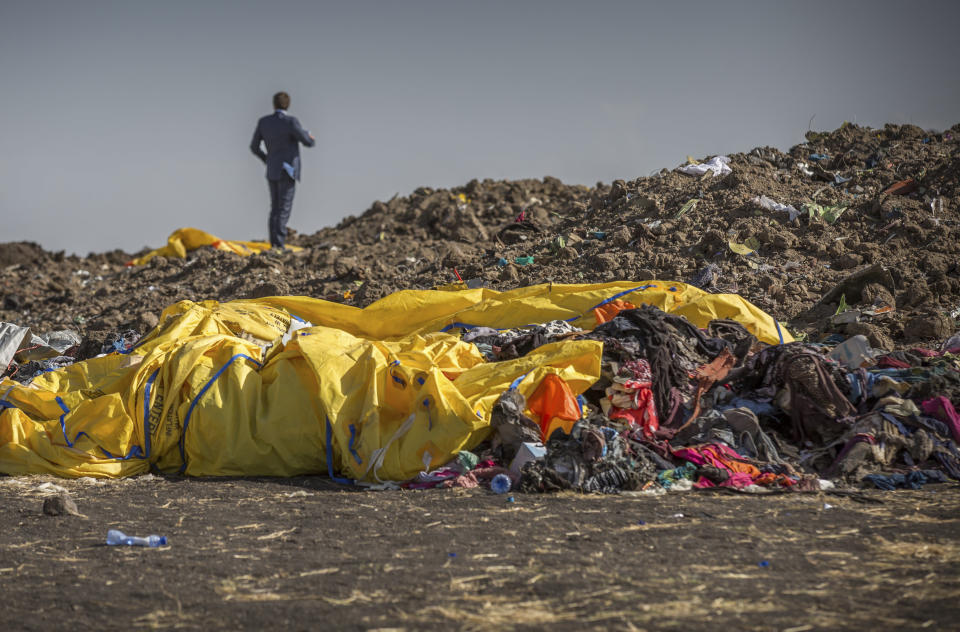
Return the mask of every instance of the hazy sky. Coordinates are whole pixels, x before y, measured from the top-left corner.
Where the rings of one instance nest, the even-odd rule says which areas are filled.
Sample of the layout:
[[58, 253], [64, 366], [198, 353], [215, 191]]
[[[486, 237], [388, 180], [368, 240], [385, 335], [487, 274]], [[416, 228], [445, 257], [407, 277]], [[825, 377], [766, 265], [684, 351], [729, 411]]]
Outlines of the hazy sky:
[[876, 126], [895, 121], [942, 129], [960, 121], [960, 2], [805, 1], [711, 2], [452, 2], [289, 2], [193, 1], [57, 2], [0, 0], [0, 241], [35, 240], [47, 248], [81, 253], [162, 245], [175, 228], [192, 225], [228, 239], [265, 239], [269, 201], [262, 164], [247, 150], [257, 117], [271, 112], [270, 96], [281, 88], [292, 95], [291, 111], [318, 138], [317, 148], [303, 150], [303, 180], [298, 187], [290, 226], [307, 233], [364, 211], [373, 200], [408, 194], [418, 186], [449, 187], [477, 178], [558, 177], [567, 182], [587, 184], [646, 175], [659, 167], [674, 167], [686, 157], [747, 150], [758, 145], [788, 146], [801, 141], [812, 115], [814, 129], [833, 129], [845, 120]]

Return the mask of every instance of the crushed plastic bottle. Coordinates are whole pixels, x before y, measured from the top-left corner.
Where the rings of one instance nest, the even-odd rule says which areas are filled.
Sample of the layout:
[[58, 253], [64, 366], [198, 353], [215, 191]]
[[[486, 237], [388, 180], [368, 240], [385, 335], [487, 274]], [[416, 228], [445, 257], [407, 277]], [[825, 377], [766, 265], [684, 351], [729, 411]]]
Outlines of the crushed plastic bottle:
[[118, 530], [109, 530], [107, 536], [106, 544], [113, 546], [120, 545], [152, 547], [158, 547], [167, 545], [167, 539], [165, 536], [151, 535], [147, 537], [142, 537], [128, 536]]
[[501, 494], [508, 492], [511, 488], [512, 482], [509, 476], [501, 473], [496, 475], [491, 481], [490, 485], [491, 489], [494, 493]]

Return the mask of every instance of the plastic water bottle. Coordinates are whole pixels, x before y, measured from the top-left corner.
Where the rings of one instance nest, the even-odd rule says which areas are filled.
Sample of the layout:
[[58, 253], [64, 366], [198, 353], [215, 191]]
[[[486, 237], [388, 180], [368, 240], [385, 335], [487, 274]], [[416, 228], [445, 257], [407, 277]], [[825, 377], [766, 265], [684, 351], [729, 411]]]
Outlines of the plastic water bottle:
[[501, 473], [496, 475], [491, 481], [490, 485], [491, 489], [494, 493], [501, 494], [508, 492], [511, 488], [512, 482], [509, 476]]
[[165, 536], [151, 535], [147, 537], [142, 537], [128, 536], [118, 530], [108, 530], [106, 543], [111, 546], [120, 545], [155, 547], [164, 546], [168, 543]]

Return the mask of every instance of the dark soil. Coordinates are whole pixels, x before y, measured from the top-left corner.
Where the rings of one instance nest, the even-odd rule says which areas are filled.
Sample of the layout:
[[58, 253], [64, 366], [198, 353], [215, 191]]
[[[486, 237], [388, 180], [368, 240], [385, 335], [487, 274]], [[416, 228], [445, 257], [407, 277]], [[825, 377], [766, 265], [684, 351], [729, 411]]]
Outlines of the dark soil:
[[[940, 485], [919, 492], [753, 496], [690, 492], [650, 497], [515, 494], [515, 503], [482, 490], [352, 493], [321, 479], [199, 480], [147, 476], [123, 481], [63, 480], [34, 477], [0, 479], [4, 521], [0, 533], [0, 578], [6, 627], [27, 630], [165, 628], [198, 629], [500, 629], [857, 630], [952, 629], [960, 612], [960, 487]], [[36, 489], [44, 480], [67, 488], [85, 517], [43, 515], [43, 496], [55, 491]], [[165, 548], [108, 547], [103, 542], [111, 527], [142, 536], [154, 532], [170, 538]]]
[[[956, 326], [950, 315], [960, 306], [960, 124], [939, 135], [908, 125], [872, 129], [849, 125], [829, 133], [808, 133], [809, 141], [784, 153], [766, 146], [731, 156], [731, 175], [700, 178], [665, 169], [654, 176], [587, 187], [566, 185], [558, 180], [474, 181], [452, 190], [421, 188], [406, 197], [374, 202], [366, 212], [311, 235], [295, 235], [290, 242], [307, 248], [301, 252], [242, 257], [210, 249], [195, 251], [187, 260], [156, 258], [144, 267], [123, 267], [132, 256], [121, 251], [78, 257], [46, 252], [34, 244], [0, 244], [0, 319], [44, 330], [72, 328], [94, 337], [131, 328], [149, 330], [161, 310], [177, 300], [227, 299], [286, 294], [308, 295], [363, 306], [395, 290], [432, 287], [456, 281], [456, 274], [499, 290], [549, 281], [563, 283], [658, 279], [689, 281], [712, 264], [704, 289], [739, 293], [815, 340], [825, 333], [865, 333], [875, 347], [888, 348], [938, 342]], [[809, 212], [790, 223], [787, 213], [762, 209], [752, 200], [761, 194], [802, 211], [807, 203], [848, 207], [834, 224], [809, 219]], [[826, 317], [835, 313], [842, 297], [849, 306], [865, 309], [886, 303], [895, 310], [851, 325], [830, 325]], [[888, 273], [847, 291], [830, 293], [847, 275], [880, 264]], [[892, 184], [912, 178], [916, 183], [908, 194], [885, 193]], [[728, 242], [754, 244], [755, 254], [744, 256], [731, 251]], [[533, 256], [532, 265], [514, 263], [519, 256]], [[819, 162], [809, 159], [814, 154], [829, 156]]]

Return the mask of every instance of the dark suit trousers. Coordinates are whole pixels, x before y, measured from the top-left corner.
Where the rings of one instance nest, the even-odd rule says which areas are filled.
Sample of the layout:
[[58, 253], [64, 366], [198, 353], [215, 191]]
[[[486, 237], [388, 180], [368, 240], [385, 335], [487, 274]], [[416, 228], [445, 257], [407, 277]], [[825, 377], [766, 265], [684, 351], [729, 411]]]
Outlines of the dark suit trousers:
[[270, 242], [272, 247], [284, 248], [287, 232], [287, 223], [291, 213], [295, 190], [295, 181], [285, 175], [277, 180], [268, 179], [271, 202], [271, 207], [268, 224]]

